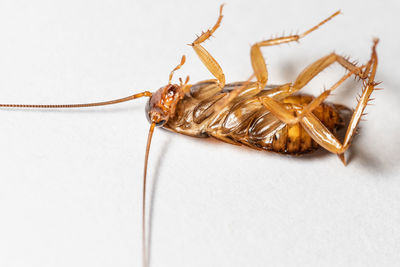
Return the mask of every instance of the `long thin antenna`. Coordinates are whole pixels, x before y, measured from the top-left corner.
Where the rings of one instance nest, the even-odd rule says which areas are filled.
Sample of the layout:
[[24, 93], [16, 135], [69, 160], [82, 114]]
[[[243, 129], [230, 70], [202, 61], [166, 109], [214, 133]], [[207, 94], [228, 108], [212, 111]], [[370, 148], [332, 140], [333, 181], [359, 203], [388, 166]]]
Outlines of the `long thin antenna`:
[[132, 100], [138, 98], [146, 96], [147, 97], [151, 97], [152, 93], [148, 91], [147, 91], [140, 93], [136, 94], [126, 97], [118, 99], [108, 101], [100, 102], [89, 103], [77, 104], [54, 104], [49, 105], [45, 104], [44, 105], [28, 104], [0, 104], [0, 107], [13, 108], [44, 108], [42, 109], [51, 108], [74, 108], [91, 107], [108, 105], [115, 104]]
[[155, 126], [155, 123], [153, 122], [150, 127], [147, 143], [145, 156], [144, 167], [143, 185], [143, 189], [142, 196], [143, 196], [142, 203], [142, 249], [143, 267], [148, 267], [148, 258], [146, 242], [146, 192], [147, 172], [148, 160], [150, 148], [151, 141]]

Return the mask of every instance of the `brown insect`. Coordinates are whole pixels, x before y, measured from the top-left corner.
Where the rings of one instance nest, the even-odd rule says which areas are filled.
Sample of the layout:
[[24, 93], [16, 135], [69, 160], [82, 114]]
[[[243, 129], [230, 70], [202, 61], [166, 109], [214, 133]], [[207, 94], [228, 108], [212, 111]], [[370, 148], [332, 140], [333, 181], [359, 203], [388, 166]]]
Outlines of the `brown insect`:
[[[185, 56], [182, 57], [180, 64], [170, 72], [168, 84], [153, 93], [147, 91], [119, 99], [109, 101], [83, 104], [49, 105], [9, 104], [0, 104], [0, 107], [23, 108], [81, 108], [115, 104], [143, 97], [150, 97], [146, 107], [146, 113], [150, 124], [144, 164], [142, 220], [143, 246], [143, 266], [147, 266], [145, 213], [146, 209], [146, 179], [149, 151], [154, 127], [160, 126], [174, 132], [201, 138], [211, 137], [235, 145], [243, 145], [259, 150], [273, 151], [284, 154], [300, 155], [311, 152], [321, 147], [337, 155], [345, 165], [344, 153], [349, 147], [365, 108], [377, 83], [374, 81], [378, 62], [376, 50], [378, 39], [374, 39], [370, 61], [360, 66], [339, 55], [332, 53], [316, 61], [307, 67], [299, 74], [294, 82], [281, 85], [268, 85], [268, 71], [260, 49], [263, 47], [298, 41], [340, 13], [336, 12], [315, 26], [301, 34], [281, 37], [262, 41], [254, 44], [250, 51], [252, 67], [254, 74], [245, 82], [226, 83], [224, 74], [219, 64], [202, 45], [218, 28], [222, 20], [222, 4], [218, 19], [215, 25], [195, 39], [191, 45], [203, 63], [216, 79], [208, 80], [189, 85], [189, 75], [185, 81], [179, 78], [180, 84], [172, 84], [173, 73], [185, 63]], [[336, 134], [338, 129], [344, 126], [344, 113], [350, 110], [344, 106], [324, 102], [331, 92], [352, 75], [362, 80], [362, 92], [347, 128], [343, 143], [338, 140]], [[335, 62], [339, 63], [348, 73], [317, 97], [298, 93], [305, 85], [323, 70]], [[254, 76], [257, 81], [251, 81]]]

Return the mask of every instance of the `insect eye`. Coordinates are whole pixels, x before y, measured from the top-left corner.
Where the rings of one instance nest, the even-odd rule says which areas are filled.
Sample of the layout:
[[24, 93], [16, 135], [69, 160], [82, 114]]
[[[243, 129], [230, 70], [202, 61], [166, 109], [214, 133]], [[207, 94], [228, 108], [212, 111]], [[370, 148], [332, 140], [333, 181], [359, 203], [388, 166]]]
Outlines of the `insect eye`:
[[161, 126], [165, 124], [166, 122], [166, 120], [160, 120], [157, 124], [156, 122], [156, 126]]
[[168, 88], [167, 95], [167, 96], [171, 96], [170, 97], [174, 95], [175, 93], [174, 89], [170, 88], [169, 90]]

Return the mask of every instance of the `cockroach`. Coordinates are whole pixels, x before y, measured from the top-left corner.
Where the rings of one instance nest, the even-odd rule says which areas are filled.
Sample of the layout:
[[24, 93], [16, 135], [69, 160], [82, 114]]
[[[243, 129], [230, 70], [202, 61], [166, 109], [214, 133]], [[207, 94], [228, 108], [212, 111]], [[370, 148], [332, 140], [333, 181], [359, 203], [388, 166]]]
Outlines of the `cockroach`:
[[[0, 104], [4, 108], [51, 108], [55, 109], [95, 107], [120, 103], [143, 97], [149, 98], [145, 108], [150, 125], [145, 153], [143, 183], [142, 218], [142, 232], [143, 266], [148, 266], [146, 238], [146, 179], [149, 153], [152, 137], [155, 127], [162, 127], [173, 132], [201, 138], [211, 137], [230, 144], [247, 146], [253, 149], [271, 151], [283, 154], [300, 155], [311, 152], [321, 147], [328, 151], [337, 155], [344, 164], [346, 164], [344, 154], [351, 144], [364, 110], [377, 83], [374, 81], [378, 62], [376, 47], [379, 40], [374, 38], [370, 60], [365, 65], [359, 65], [340, 55], [332, 53], [319, 59], [304, 69], [293, 82], [280, 85], [269, 85], [267, 67], [261, 51], [262, 47], [271, 46], [298, 41], [341, 13], [338, 11], [308, 30], [300, 34], [279, 37], [261, 41], [252, 45], [250, 52], [253, 74], [247, 81], [226, 84], [224, 72], [218, 63], [202, 44], [211, 37], [221, 24], [223, 5], [221, 5], [218, 19], [214, 26], [200, 35], [190, 44], [202, 62], [215, 78], [189, 85], [189, 75], [184, 81], [179, 77], [179, 84], [172, 83], [173, 74], [184, 65], [186, 57], [182, 56], [180, 63], [170, 72], [168, 84], [153, 92], [146, 91], [119, 99], [95, 103], [51, 105], [44, 104]], [[362, 91], [347, 127], [343, 143], [337, 139], [337, 130], [344, 126], [344, 113], [350, 110], [342, 105], [323, 102], [332, 92], [351, 76], [358, 78], [362, 81]], [[316, 97], [299, 93], [300, 90], [322, 71], [335, 62], [341, 65], [348, 72], [332, 86]], [[255, 77], [257, 81], [251, 81]]]

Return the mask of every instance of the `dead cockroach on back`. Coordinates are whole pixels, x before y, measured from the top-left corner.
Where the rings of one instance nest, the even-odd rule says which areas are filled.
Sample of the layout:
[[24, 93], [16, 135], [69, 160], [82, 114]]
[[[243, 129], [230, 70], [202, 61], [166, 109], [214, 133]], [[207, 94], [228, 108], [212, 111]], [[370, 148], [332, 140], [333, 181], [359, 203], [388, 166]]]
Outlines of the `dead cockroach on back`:
[[[294, 82], [281, 85], [268, 85], [268, 72], [260, 47], [271, 46], [296, 41], [306, 36], [340, 13], [336, 12], [315, 26], [301, 34], [270, 39], [253, 44], [250, 53], [252, 66], [254, 74], [245, 82], [226, 83], [224, 73], [218, 63], [202, 45], [218, 28], [222, 20], [222, 4], [218, 20], [213, 27], [200, 35], [191, 45], [203, 63], [216, 79], [208, 80], [189, 85], [189, 75], [185, 80], [179, 79], [180, 84], [172, 84], [173, 73], [185, 63], [185, 56], [182, 57], [180, 64], [171, 71], [168, 84], [153, 93], [147, 91], [116, 100], [83, 104], [47, 105], [15, 104], [0, 104], [0, 107], [19, 108], [80, 108], [115, 104], [143, 97], [150, 97], [146, 107], [146, 115], [151, 125], [149, 130], [144, 166], [142, 225], [143, 239], [143, 266], [147, 266], [145, 210], [147, 165], [152, 135], [155, 127], [160, 126], [174, 132], [196, 137], [211, 137], [231, 144], [247, 146], [251, 148], [287, 154], [301, 155], [321, 147], [337, 155], [345, 163], [344, 153], [349, 147], [365, 108], [376, 85], [375, 78], [378, 61], [376, 50], [378, 39], [374, 40], [370, 60], [364, 65], [358, 66], [342, 56], [332, 53], [316, 61], [307, 67], [299, 74]], [[343, 111], [348, 109], [343, 106], [324, 102], [328, 95], [351, 76], [354, 76], [362, 80], [362, 92], [347, 128], [343, 143], [337, 139], [336, 132], [343, 124]], [[336, 62], [348, 71], [341, 79], [317, 97], [302, 94], [298, 92], [323, 70]], [[254, 76], [256, 81], [251, 81]]]

